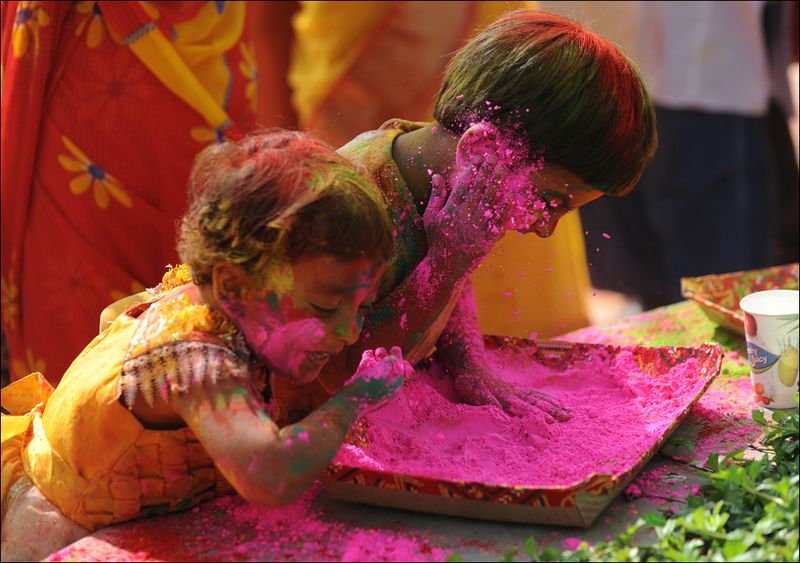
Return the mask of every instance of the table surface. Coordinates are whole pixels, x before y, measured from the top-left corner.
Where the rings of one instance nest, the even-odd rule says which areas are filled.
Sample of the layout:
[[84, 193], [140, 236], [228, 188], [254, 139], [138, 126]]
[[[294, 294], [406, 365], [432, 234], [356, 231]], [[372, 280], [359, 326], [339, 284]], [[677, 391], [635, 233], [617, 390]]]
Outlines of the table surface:
[[497, 560], [509, 550], [520, 550], [528, 537], [560, 549], [582, 540], [599, 543], [623, 531], [640, 516], [650, 512], [676, 510], [703, 476], [698, 469], [711, 453], [728, 453], [736, 449], [746, 449], [761, 438], [760, 428], [750, 420], [750, 411], [757, 406], [752, 400], [744, 339], [710, 322], [695, 303], [683, 302], [632, 316], [604, 326], [583, 328], [557, 338], [577, 342], [663, 346], [694, 346], [706, 342], [719, 342], [725, 352], [721, 373], [673, 435], [633, 481], [642, 496], [620, 495], [589, 529], [501, 523], [419, 513], [339, 502], [331, 499], [318, 483], [291, 506], [271, 509], [255, 507], [230, 494], [183, 513], [135, 521], [103, 529], [50, 556], [49, 560], [183, 561], [302, 560], [351, 561], [364, 560], [391, 561], [442, 561], [455, 552], [464, 560], [485, 561]]

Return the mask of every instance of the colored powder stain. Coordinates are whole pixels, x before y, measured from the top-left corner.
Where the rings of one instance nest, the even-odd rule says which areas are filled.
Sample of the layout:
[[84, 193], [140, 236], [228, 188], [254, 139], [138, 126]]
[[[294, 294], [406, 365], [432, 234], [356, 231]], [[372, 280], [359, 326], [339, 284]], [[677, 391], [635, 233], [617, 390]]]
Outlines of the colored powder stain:
[[227, 405], [226, 399], [224, 395], [218, 393], [215, 397], [215, 409], [219, 410], [226, 409]]
[[424, 333], [417, 331], [415, 331], [410, 334], [408, 338], [409, 344], [411, 346], [415, 345], [423, 338], [424, 334]]
[[334, 328], [334, 334], [338, 336], [344, 336], [348, 333], [347, 332], [346, 328], [340, 325]]
[[271, 309], [276, 310], [279, 308], [279, 304], [277, 295], [274, 293], [270, 293], [267, 299], [269, 305]]
[[576, 551], [580, 546], [583, 540], [579, 538], [572, 537], [568, 537], [562, 541], [562, 545], [565, 550]]
[[652, 448], [701, 390], [706, 380], [700, 373], [695, 359], [691, 358], [654, 377], [642, 372], [633, 353], [625, 349], [610, 355], [602, 351], [591, 361], [586, 361], [563, 371], [546, 368], [521, 353], [487, 352], [487, 359], [497, 375], [508, 383], [548, 393], [572, 408], [572, 418], [566, 422], [550, 423], [541, 411], [533, 409], [523, 416], [509, 416], [496, 407], [465, 405], [456, 394], [451, 381], [437, 364], [408, 378], [395, 399], [382, 408], [363, 417], [366, 445], [361, 447], [346, 443], [339, 451], [333, 463], [384, 471], [450, 480], [526, 486], [569, 485], [585, 479], [593, 473], [620, 474], [632, 467]]
[[368, 315], [370, 323], [375, 324], [379, 324], [387, 321], [393, 317], [394, 311], [392, 307], [387, 304], [381, 304], [383, 305], [376, 306]]
[[603, 238], [607, 239], [611, 239], [611, 236], [608, 234], [604, 232], [602, 234]]
[[308, 471], [310, 467], [310, 461], [303, 459], [298, 459], [290, 463], [290, 471], [295, 474], [300, 474], [304, 473]]

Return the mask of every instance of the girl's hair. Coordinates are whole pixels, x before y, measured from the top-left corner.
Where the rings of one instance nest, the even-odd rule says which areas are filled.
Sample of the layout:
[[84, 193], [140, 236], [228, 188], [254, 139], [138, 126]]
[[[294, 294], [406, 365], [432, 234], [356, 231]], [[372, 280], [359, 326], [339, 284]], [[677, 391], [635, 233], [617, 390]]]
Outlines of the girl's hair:
[[346, 259], [364, 257], [387, 260], [393, 252], [392, 224], [387, 211], [385, 198], [369, 178], [356, 169], [355, 165], [325, 143], [300, 132], [277, 130], [267, 130], [251, 134], [239, 141], [210, 145], [196, 157], [189, 179], [190, 207], [181, 221], [178, 248], [181, 259], [190, 266], [194, 284], [210, 283], [213, 265], [222, 260], [239, 267], [250, 277], [269, 280], [300, 256], [312, 254], [329, 254]]
[[455, 54], [448, 66], [435, 104], [434, 117], [448, 130], [460, 135], [476, 120], [486, 119], [503, 126], [521, 127], [532, 149], [541, 153], [546, 162], [563, 166], [597, 189], [613, 195], [624, 195], [634, 187], [657, 146], [654, 107], [637, 68], [616, 46], [568, 18], [536, 10], [516, 10], [508, 13], [480, 32]]

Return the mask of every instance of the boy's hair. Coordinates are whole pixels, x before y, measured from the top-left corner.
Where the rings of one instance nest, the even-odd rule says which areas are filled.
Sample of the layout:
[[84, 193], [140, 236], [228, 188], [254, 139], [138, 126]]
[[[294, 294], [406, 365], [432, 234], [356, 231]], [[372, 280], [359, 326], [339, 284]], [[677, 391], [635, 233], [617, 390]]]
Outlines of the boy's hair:
[[522, 126], [533, 149], [541, 151], [545, 161], [565, 167], [596, 189], [617, 196], [626, 194], [634, 187], [657, 146], [654, 107], [637, 68], [617, 47], [569, 18], [534, 10], [516, 10], [508, 13], [480, 32], [455, 54], [448, 66], [435, 104], [434, 118], [450, 131], [461, 135], [473, 120], [485, 119], [504, 126]]
[[178, 248], [181, 259], [190, 266], [194, 284], [210, 283], [213, 266], [219, 261], [226, 261], [241, 268], [248, 276], [271, 278], [276, 267], [283, 268], [301, 256], [311, 254], [329, 254], [347, 259], [363, 256], [387, 260], [393, 251], [392, 225], [383, 195], [368, 177], [326, 143], [299, 132], [279, 130], [268, 130], [251, 134], [239, 141], [210, 145], [196, 157], [189, 179], [190, 207], [181, 221]]

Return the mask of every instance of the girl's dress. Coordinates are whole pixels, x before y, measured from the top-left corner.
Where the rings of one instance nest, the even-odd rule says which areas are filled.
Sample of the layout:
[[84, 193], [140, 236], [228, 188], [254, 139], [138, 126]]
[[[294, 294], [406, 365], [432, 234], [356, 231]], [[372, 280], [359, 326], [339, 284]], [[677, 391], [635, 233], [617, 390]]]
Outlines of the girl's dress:
[[145, 428], [128, 408], [139, 394], [151, 405], [206, 379], [236, 378], [251, 384], [259, 394], [264, 388], [264, 374], [253, 368], [243, 337], [222, 314], [214, 312], [202, 303], [196, 285], [184, 284], [185, 272], [172, 270], [153, 299], [122, 314], [76, 358], [55, 390], [37, 372], [11, 384], [2, 391], [2, 405], [11, 415], [2, 417], [2, 507], [3, 527], [17, 519], [36, 518], [24, 509], [28, 495], [38, 495], [57, 509], [50, 511], [89, 531], [142, 516], [182, 510], [232, 490], [189, 428], [158, 430]]

